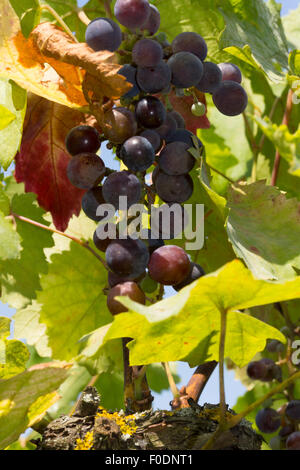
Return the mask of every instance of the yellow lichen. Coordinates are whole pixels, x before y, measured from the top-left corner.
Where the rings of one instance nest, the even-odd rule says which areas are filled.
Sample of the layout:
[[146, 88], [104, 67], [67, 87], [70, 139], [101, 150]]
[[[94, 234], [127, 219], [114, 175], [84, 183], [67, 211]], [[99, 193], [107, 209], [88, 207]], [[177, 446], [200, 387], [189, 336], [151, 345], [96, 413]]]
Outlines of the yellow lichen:
[[99, 407], [99, 410], [96, 416], [101, 417], [105, 417], [112, 420], [116, 422], [116, 423], [119, 427], [122, 434], [124, 434], [131, 435], [135, 433], [137, 429], [137, 427], [135, 423], [135, 415], [121, 416], [117, 412], [113, 413], [109, 413], [108, 411], [101, 407]]
[[93, 444], [93, 431], [89, 432], [87, 432], [83, 439], [80, 439], [80, 438], [76, 440], [76, 446], [74, 450], [89, 450], [92, 448]]

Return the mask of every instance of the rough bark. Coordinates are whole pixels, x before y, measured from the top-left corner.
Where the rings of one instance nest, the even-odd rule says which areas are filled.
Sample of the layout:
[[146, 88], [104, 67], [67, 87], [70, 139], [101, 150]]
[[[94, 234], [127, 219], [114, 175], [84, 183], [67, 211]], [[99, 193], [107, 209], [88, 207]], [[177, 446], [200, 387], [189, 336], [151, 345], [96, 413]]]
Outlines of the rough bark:
[[[42, 439], [37, 446], [37, 450], [73, 450], [77, 448], [79, 441], [91, 450], [199, 450], [212, 435], [218, 426], [218, 405], [209, 405], [199, 406], [194, 403], [192, 407], [174, 411], [149, 411], [135, 414], [130, 417], [130, 423], [132, 427], [132, 432], [127, 432], [128, 428], [125, 413], [111, 414], [98, 408], [99, 404], [99, 398], [91, 386], [83, 394], [72, 416], [62, 416], [49, 424], [44, 431]], [[224, 433], [220, 437], [215, 443], [214, 450], [260, 450], [262, 439], [252, 428], [249, 422], [243, 420], [239, 425]], [[85, 439], [88, 435], [93, 437], [89, 442]], [[227, 413], [234, 413], [229, 409]]]

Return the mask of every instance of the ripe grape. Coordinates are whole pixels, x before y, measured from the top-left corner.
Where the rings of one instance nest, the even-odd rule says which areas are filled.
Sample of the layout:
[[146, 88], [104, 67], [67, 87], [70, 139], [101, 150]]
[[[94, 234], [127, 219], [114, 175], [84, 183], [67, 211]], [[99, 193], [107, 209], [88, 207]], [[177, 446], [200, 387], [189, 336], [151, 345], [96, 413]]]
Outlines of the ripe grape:
[[287, 437], [295, 431], [295, 426], [290, 424], [283, 426], [279, 432], [279, 436], [283, 439], [287, 438]]
[[104, 121], [105, 125], [103, 129], [103, 132], [106, 138], [111, 142], [115, 144], [122, 144], [126, 140], [136, 134], [137, 130], [137, 123], [134, 114], [128, 109], [124, 107], [117, 107], [112, 109], [104, 114]]
[[129, 277], [127, 278], [135, 279], [141, 275], [146, 269], [149, 259], [149, 255], [147, 247], [141, 240], [137, 239], [136, 240], [128, 238], [127, 239], [113, 240], [109, 245], [106, 251], [106, 262], [111, 271], [119, 275]]
[[142, 25], [141, 30], [143, 31], [147, 30], [148, 31], [150, 35], [154, 35], [158, 30], [160, 26], [160, 14], [158, 9], [154, 5], [150, 4], [150, 13], [146, 22]]
[[273, 340], [269, 342], [266, 347], [267, 351], [271, 353], [279, 353], [284, 351], [285, 350], [285, 346], [280, 341], [276, 340]]
[[153, 148], [149, 141], [145, 138], [140, 136], [134, 136], [124, 142], [120, 152], [120, 158], [129, 169], [134, 172], [141, 172], [145, 171], [153, 164], [155, 157], [155, 153]]
[[235, 116], [241, 114], [246, 108], [248, 103], [248, 99], [247, 94], [242, 86], [236, 82], [232, 81], [223, 81], [214, 93], [212, 98], [215, 105], [220, 112], [225, 115], [230, 116]]
[[171, 79], [171, 71], [167, 64], [163, 60], [155, 66], [151, 67], [138, 67], [136, 77], [139, 88], [146, 93], [158, 93], [163, 91], [169, 87]]
[[240, 70], [239, 67], [234, 64], [230, 63], [221, 63], [217, 65], [220, 69], [222, 74], [222, 80], [225, 81], [234, 81], [238, 83], [242, 83], [242, 75]]
[[155, 250], [151, 256], [148, 268], [150, 277], [156, 281], [164, 285], [175, 285], [183, 281], [189, 273], [190, 269], [190, 261], [188, 256], [183, 249], [175, 245], [166, 245]]
[[205, 273], [203, 269], [199, 264], [192, 262], [191, 261], [191, 266], [190, 271], [187, 277], [180, 283], [172, 287], [177, 291], [178, 291], [190, 284], [201, 277], [205, 275]]
[[155, 188], [158, 195], [164, 202], [171, 203], [181, 203], [185, 202], [192, 196], [193, 190], [193, 181], [190, 175], [182, 175], [174, 176], [168, 175], [161, 171], [160, 171], [157, 176], [155, 180]]
[[142, 27], [146, 22], [150, 14], [150, 6], [147, 0], [117, 0], [114, 9], [114, 13], [116, 17], [120, 24], [132, 30]]
[[144, 272], [136, 278], [135, 279], [131, 279], [129, 275], [129, 277], [123, 276], [121, 276], [111, 271], [109, 271], [108, 274], [108, 281], [110, 288], [114, 287], [115, 285], [123, 283], [129, 281], [133, 281], [137, 283], [140, 283], [143, 279], [145, 277], [146, 273]]
[[300, 400], [293, 400], [288, 403], [285, 413], [287, 417], [294, 421], [300, 421]]
[[166, 111], [164, 106], [162, 102], [157, 98], [153, 96], [147, 96], [138, 101], [136, 108], [136, 116], [138, 121], [143, 127], [148, 128], [155, 128], [160, 127], [163, 123], [166, 117]]
[[140, 136], [145, 138], [149, 141], [153, 148], [155, 152], [155, 153], [160, 149], [162, 144], [161, 139], [159, 135], [156, 131], [149, 129], [147, 129], [145, 130], [139, 134]]
[[172, 142], [164, 147], [159, 156], [159, 162], [158, 160], [159, 167], [163, 172], [169, 175], [183, 175], [189, 173], [193, 168], [195, 164], [195, 159], [192, 155], [188, 150], [190, 147], [189, 145], [183, 142]]
[[138, 303], [145, 304], [146, 298], [145, 300], [145, 295], [136, 283], [128, 281], [120, 284], [115, 285], [109, 292], [107, 298], [107, 304], [108, 308], [112, 315], [116, 315], [120, 313], [128, 311], [129, 310], [120, 303], [120, 302], [115, 299], [115, 297], [120, 296], [128, 296], [132, 300]]
[[166, 116], [166, 118], [162, 125], [158, 128], [156, 128], [156, 132], [160, 135], [161, 139], [165, 140], [171, 137], [177, 129], [177, 123], [174, 117], [168, 112]]
[[221, 84], [222, 80], [222, 73], [219, 67], [215, 64], [211, 62], [205, 62], [203, 65], [203, 75], [201, 79], [197, 85], [196, 86], [197, 89], [204, 93], [213, 93], [218, 87]]
[[73, 156], [78, 154], [87, 152], [90, 153], [96, 153], [99, 149], [101, 144], [100, 137], [98, 132], [94, 127], [86, 125], [78, 126], [70, 130], [66, 138], [65, 144], [68, 152]]
[[105, 167], [104, 163], [100, 157], [93, 153], [81, 153], [83, 154], [75, 155], [69, 162], [67, 168], [67, 175], [70, 182], [75, 186], [82, 189], [90, 189], [93, 187], [98, 185], [103, 178], [105, 174]]
[[269, 382], [275, 379], [279, 379], [281, 370], [279, 366], [278, 367], [272, 359], [264, 358], [259, 361], [254, 361], [250, 363], [247, 368], [247, 373], [250, 378], [254, 380], [259, 380], [265, 382]]
[[86, 42], [94, 51], [107, 50], [112, 52], [116, 51], [119, 47], [122, 41], [122, 33], [118, 24], [111, 19], [107, 18], [100, 17], [95, 19], [89, 23], [86, 29], [85, 38]]
[[298, 431], [291, 434], [290, 435], [287, 439], [286, 444], [286, 448], [289, 450], [300, 450], [300, 431]]
[[136, 76], [137, 68], [129, 64], [125, 64], [117, 73], [125, 77], [127, 81], [133, 85], [131, 89], [126, 94], [121, 97], [123, 98], [132, 98], [139, 94], [140, 91], [137, 84], [136, 80]]
[[166, 143], [179, 142], [183, 142], [187, 144], [191, 147], [195, 147], [193, 140], [194, 139], [196, 138], [198, 142], [199, 150], [203, 149], [203, 145], [199, 138], [196, 137], [193, 133], [186, 129], [177, 129], [171, 136], [166, 139]]
[[144, 38], [136, 42], [133, 48], [132, 53], [132, 59], [138, 66], [143, 67], [154, 67], [158, 65], [162, 61], [163, 57], [163, 49], [159, 43], [151, 39]]
[[180, 129], [185, 129], [185, 122], [183, 117], [177, 111], [173, 110], [171, 111], [169, 111], [168, 114], [172, 116], [175, 120], [177, 124], [177, 128]]
[[119, 207], [119, 196], [127, 196], [127, 207], [129, 207], [133, 204], [137, 203], [141, 197], [141, 184], [137, 177], [133, 174], [127, 171], [121, 171], [110, 174], [106, 179], [103, 185], [103, 196], [106, 202], [113, 205], [117, 210]]
[[280, 415], [274, 409], [270, 408], [264, 408], [259, 411], [256, 416], [256, 424], [259, 430], [264, 433], [270, 433], [270, 434], [275, 432], [279, 429], [281, 422]]
[[[98, 250], [99, 250], [102, 252], [106, 252], [107, 247], [108, 247], [112, 240], [107, 235], [107, 238], [99, 238], [99, 237], [96, 230], [93, 235], [93, 241]], [[115, 226], [113, 223], [109, 223], [104, 226], [105, 233], [106, 231], [109, 236], [109, 230], [111, 227], [112, 232], [116, 231], [115, 230]]]
[[192, 53], [197, 56], [200, 60], [204, 61], [207, 55], [207, 45], [203, 37], [198, 34], [194, 32], [184, 32], [176, 36], [172, 43], [172, 49], [174, 53], [185, 51]]
[[85, 214], [91, 219], [97, 222], [101, 221], [104, 217], [105, 216], [97, 216], [96, 214], [98, 206], [102, 204], [106, 204], [102, 194], [102, 186], [98, 187], [92, 188], [85, 193], [82, 198], [82, 208]]
[[193, 54], [189, 52], [177, 52], [176, 54], [172, 55], [169, 59], [167, 63], [170, 68], [172, 76], [171, 81], [172, 84], [179, 88], [188, 88], [197, 85], [201, 79], [203, 72], [203, 65], [201, 61], [198, 57]]

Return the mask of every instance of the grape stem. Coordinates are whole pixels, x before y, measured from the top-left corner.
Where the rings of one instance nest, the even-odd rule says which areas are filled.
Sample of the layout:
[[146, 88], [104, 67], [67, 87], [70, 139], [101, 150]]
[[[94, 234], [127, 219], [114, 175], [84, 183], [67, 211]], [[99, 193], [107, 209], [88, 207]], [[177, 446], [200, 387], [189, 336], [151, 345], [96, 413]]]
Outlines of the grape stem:
[[48, 5], [44, 4], [39, 6], [41, 11], [44, 10], [48, 11], [55, 19], [65, 31], [72, 39], [73, 41], [78, 43], [79, 42], [67, 25], [64, 21], [57, 13], [53, 8]]
[[15, 221], [15, 219], [18, 219], [26, 223], [30, 224], [34, 226], [60, 235], [70, 239], [71, 240], [85, 248], [89, 251], [101, 262], [104, 267], [108, 270], [108, 267], [104, 259], [93, 250], [94, 249], [90, 246], [88, 241], [81, 240], [71, 235], [69, 235], [56, 229], [50, 227], [42, 224], [33, 220], [17, 214], [12, 212], [10, 217]]
[[108, 18], [113, 19], [113, 17], [111, 9], [111, 0], [103, 0], [104, 10], [105, 8], [106, 15]]
[[179, 398], [180, 394], [180, 393], [176, 385], [175, 381], [171, 372], [170, 366], [168, 362], [162, 362], [162, 365], [165, 371], [170, 387], [174, 399], [175, 399]]
[[82, 8], [78, 8], [77, 11], [78, 18], [79, 18], [81, 22], [87, 26], [91, 21], [86, 14]]
[[227, 311], [222, 309], [221, 312], [221, 325], [220, 332], [219, 355], [219, 376], [220, 398], [220, 427], [224, 424], [226, 420], [226, 399], [225, 394], [224, 371], [224, 367], [225, 345], [226, 336], [227, 318]]

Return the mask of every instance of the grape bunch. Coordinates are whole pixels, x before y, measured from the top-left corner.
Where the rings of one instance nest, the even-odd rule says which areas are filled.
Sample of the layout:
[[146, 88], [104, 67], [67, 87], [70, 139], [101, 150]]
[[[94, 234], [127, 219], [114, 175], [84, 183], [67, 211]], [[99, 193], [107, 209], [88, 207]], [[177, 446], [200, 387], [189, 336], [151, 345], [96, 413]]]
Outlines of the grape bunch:
[[[171, 105], [167, 95], [174, 93], [179, 97], [192, 96], [194, 101], [190, 111], [196, 118], [205, 115], [206, 107], [197, 97], [203, 93], [211, 93], [213, 102], [219, 111], [228, 116], [235, 116], [244, 112], [248, 101], [246, 92], [241, 85], [242, 77], [238, 66], [228, 63], [216, 64], [206, 60], [208, 51], [206, 43], [202, 36], [194, 32], [182, 32], [170, 44], [164, 33], [159, 32], [160, 14], [157, 8], [146, 0], [117, 0], [114, 9], [116, 21], [104, 17], [93, 20], [86, 28], [86, 44], [95, 51], [107, 50], [115, 53], [120, 66], [119, 73], [133, 86], [129, 91], [105, 111], [99, 132], [92, 126], [79, 126], [71, 129], [66, 138], [66, 147], [71, 156], [67, 171], [70, 182], [77, 187], [87, 190], [82, 199], [82, 209], [88, 217], [97, 222], [104, 220], [104, 215], [97, 215], [97, 208], [104, 204], [111, 204], [117, 213], [120, 209], [120, 196], [127, 196], [127, 209], [136, 203], [151, 204], [157, 195], [167, 206], [184, 203], [192, 197], [194, 187], [191, 173], [197, 162], [195, 151], [202, 158], [203, 143], [186, 128], [184, 118]], [[127, 310], [114, 297], [125, 294], [135, 301], [145, 305], [146, 295], [159, 291], [159, 286], [173, 286], [177, 292], [205, 274], [201, 266], [193, 262], [182, 247], [166, 243], [160, 226], [157, 238], [151, 238], [151, 229], [147, 229], [149, 236], [142, 239], [120, 235], [120, 224], [109, 221], [103, 227], [106, 238], [94, 232], [94, 244], [101, 252], [105, 252], [106, 263], [109, 270], [107, 304], [110, 312], [114, 315]], [[97, 153], [105, 140], [109, 149], [114, 149], [124, 168], [117, 172], [107, 168]], [[170, 239], [176, 237], [175, 229], [170, 219]], [[150, 173], [152, 178], [150, 186], [145, 183]]]

